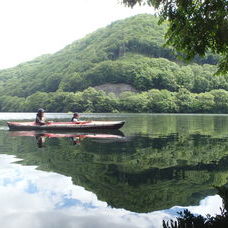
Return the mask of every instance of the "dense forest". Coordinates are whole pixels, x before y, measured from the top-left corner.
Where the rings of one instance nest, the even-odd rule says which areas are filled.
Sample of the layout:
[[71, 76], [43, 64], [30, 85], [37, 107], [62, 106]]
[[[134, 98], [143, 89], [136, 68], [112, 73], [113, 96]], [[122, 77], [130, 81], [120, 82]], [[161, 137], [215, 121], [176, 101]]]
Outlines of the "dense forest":
[[[209, 53], [205, 58], [196, 57], [191, 63], [185, 63], [178, 59], [174, 51], [164, 46], [164, 35], [167, 29], [167, 24], [158, 25], [158, 18], [151, 15], [144, 14], [115, 22], [104, 28], [100, 29], [69, 45], [55, 54], [42, 56], [32, 61], [24, 63], [12, 68], [0, 70], [0, 111], [36, 111], [38, 107], [43, 107], [49, 112], [66, 112], [70, 111], [87, 112], [149, 112], [220, 113], [228, 113], [228, 75], [215, 76], [214, 74], [217, 70], [217, 64], [219, 57]], [[131, 86], [136, 92], [125, 91], [118, 95], [93, 88], [110, 82], [113, 87], [121, 83]]]

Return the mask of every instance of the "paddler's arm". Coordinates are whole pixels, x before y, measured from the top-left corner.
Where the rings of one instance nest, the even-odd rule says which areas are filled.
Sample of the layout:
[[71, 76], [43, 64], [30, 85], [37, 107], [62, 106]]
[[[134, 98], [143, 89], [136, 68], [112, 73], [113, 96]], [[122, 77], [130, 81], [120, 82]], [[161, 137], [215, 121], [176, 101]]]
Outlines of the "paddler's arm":
[[35, 120], [36, 124], [43, 125], [47, 124], [45, 122], [45, 120], [44, 120], [38, 116], [36, 116], [36, 122]]

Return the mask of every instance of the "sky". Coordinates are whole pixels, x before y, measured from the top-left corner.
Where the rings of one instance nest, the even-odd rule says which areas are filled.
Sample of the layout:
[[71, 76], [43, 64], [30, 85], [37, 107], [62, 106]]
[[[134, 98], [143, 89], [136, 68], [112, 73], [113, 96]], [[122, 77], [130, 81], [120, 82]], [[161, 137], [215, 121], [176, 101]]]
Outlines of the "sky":
[[107, 25], [114, 21], [142, 13], [153, 13], [153, 8], [146, 6], [137, 6], [132, 9], [124, 6], [120, 4], [120, 0], [0, 0], [0, 69], [2, 69], [14, 66], [23, 62], [31, 60], [43, 54], [54, 53], [74, 41], [83, 37], [87, 34]]

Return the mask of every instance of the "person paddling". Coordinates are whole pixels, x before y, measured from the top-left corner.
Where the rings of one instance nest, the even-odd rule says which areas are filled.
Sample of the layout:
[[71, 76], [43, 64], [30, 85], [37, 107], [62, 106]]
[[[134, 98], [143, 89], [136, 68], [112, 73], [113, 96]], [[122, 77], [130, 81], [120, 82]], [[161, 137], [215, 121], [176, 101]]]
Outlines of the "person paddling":
[[71, 122], [78, 122], [79, 120], [79, 114], [75, 112], [73, 115], [72, 120], [71, 118]]
[[45, 119], [44, 114], [45, 110], [41, 108], [37, 110], [39, 111], [38, 112], [36, 116], [36, 121], [35, 119], [36, 124], [43, 125], [45, 124]]

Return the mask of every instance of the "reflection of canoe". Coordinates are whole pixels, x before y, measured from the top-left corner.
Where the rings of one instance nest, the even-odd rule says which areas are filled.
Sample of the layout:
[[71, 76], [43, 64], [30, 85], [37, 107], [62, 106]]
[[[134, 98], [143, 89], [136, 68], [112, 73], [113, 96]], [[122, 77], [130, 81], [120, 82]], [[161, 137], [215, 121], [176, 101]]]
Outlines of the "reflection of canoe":
[[11, 131], [12, 130], [82, 130], [101, 129], [118, 129], [122, 127], [124, 125], [125, 121], [80, 121], [78, 122], [54, 122], [46, 123], [45, 125], [41, 125], [37, 124], [34, 122], [9, 122], [7, 123]]
[[102, 133], [88, 132], [66, 132], [66, 131], [58, 133], [55, 131], [54, 133], [49, 131], [50, 132], [40, 131], [11, 131], [9, 132], [9, 136], [17, 137], [18, 136], [33, 136], [36, 138], [38, 147], [40, 148], [44, 147], [45, 142], [47, 138], [71, 138], [73, 145], [80, 145], [81, 141], [82, 141], [87, 138], [89, 138], [97, 140], [105, 140], [110, 143], [113, 142], [117, 142], [121, 141], [125, 138], [122, 132], [117, 130], [112, 130], [112, 134], [106, 133], [108, 132]]
[[90, 132], [84, 133], [83, 132], [77, 133], [58, 133], [46, 132], [28, 131], [12, 131], [14, 132], [10, 132], [10, 136], [40, 136], [48, 138], [65, 138], [69, 137], [70, 138], [79, 137], [80, 139], [89, 138], [93, 138], [100, 139], [98, 138], [107, 139], [118, 139], [123, 138], [123, 135], [103, 133], [102, 134], [96, 133], [88, 133]]

